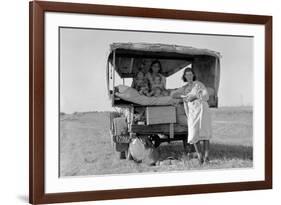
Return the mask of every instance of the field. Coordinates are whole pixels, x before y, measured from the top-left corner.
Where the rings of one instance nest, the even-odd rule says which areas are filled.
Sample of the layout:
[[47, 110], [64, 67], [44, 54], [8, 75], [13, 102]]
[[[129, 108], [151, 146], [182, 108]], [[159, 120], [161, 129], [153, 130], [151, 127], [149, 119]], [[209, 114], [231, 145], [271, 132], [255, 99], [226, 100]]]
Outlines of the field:
[[159, 148], [160, 156], [160, 163], [156, 166], [149, 166], [143, 163], [136, 163], [131, 160], [120, 160], [118, 153], [114, 151], [113, 145], [109, 133], [109, 112], [91, 112], [68, 114], [61, 115], [60, 120], [60, 176], [79, 176], [109, 174], [118, 174], [148, 172], [159, 172], [206, 169], [244, 168], [253, 166], [253, 151], [252, 142], [253, 130], [252, 119], [253, 115], [251, 107], [223, 107], [218, 109], [212, 109], [213, 129], [213, 136], [211, 140], [210, 155], [210, 163], [206, 165], [199, 165], [197, 158], [188, 159], [183, 150], [182, 142], [162, 143]]

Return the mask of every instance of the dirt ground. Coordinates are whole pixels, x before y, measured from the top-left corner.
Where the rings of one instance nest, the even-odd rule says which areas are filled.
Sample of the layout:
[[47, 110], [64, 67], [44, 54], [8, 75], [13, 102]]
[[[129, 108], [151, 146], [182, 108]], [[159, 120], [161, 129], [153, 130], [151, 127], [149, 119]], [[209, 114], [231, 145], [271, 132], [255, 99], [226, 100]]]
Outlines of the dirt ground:
[[[199, 164], [197, 159], [189, 159], [184, 155], [182, 142], [162, 143], [159, 148], [160, 156], [160, 165], [156, 166], [149, 166], [145, 164], [127, 160], [120, 160], [118, 153], [114, 151], [113, 145], [109, 133], [109, 112], [89, 112], [69, 114], [61, 114], [60, 121], [60, 137], [59, 141], [60, 165], [60, 176], [78, 176], [93, 175], [116, 174], [148, 172], [162, 172], [173, 171], [209, 169], [244, 168], [253, 166], [253, 148], [252, 144], [253, 134], [253, 126], [252, 121], [253, 113], [251, 107], [222, 107], [224, 108], [212, 109], [213, 136], [211, 140], [210, 157], [210, 163], [203, 166]], [[167, 162], [168, 157], [172, 158]]]

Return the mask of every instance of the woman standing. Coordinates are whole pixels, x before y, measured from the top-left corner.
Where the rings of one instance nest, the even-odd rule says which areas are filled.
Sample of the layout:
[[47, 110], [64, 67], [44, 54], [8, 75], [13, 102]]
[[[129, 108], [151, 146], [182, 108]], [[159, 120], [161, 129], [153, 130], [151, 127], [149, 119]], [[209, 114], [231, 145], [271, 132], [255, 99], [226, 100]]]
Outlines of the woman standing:
[[[207, 163], [209, 160], [209, 141], [211, 137], [212, 128], [211, 125], [211, 115], [209, 109], [208, 103], [207, 102], [209, 97], [207, 91], [205, 87], [201, 82], [197, 81], [194, 71], [190, 68], [186, 68], [183, 73], [182, 80], [187, 83], [182, 87], [171, 93], [172, 98], [183, 98], [184, 105], [185, 111], [187, 117], [188, 131], [188, 143], [193, 144], [197, 153], [199, 162], [202, 163]], [[201, 152], [200, 145], [201, 140], [203, 143], [203, 148]]]

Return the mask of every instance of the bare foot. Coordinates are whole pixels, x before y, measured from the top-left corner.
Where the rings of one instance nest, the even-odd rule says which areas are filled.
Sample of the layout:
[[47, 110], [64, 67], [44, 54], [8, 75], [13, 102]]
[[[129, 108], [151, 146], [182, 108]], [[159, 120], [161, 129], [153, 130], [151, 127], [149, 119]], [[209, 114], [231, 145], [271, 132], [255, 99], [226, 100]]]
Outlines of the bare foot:
[[198, 154], [198, 160], [200, 165], [204, 163], [204, 160], [201, 154]]
[[209, 157], [204, 157], [203, 163], [205, 164], [209, 164], [210, 162]]

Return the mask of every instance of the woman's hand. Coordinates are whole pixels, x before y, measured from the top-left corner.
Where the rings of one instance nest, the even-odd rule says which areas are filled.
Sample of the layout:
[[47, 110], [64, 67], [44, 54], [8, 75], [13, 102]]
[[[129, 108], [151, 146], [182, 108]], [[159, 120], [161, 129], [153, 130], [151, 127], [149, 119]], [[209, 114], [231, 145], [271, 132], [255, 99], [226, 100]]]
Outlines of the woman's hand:
[[184, 97], [183, 96], [183, 100], [186, 102], [191, 102], [197, 99], [197, 96], [195, 95], [188, 95]]
[[181, 95], [182, 94], [175, 91], [171, 91], [170, 96], [175, 99], [182, 99]]

